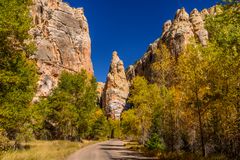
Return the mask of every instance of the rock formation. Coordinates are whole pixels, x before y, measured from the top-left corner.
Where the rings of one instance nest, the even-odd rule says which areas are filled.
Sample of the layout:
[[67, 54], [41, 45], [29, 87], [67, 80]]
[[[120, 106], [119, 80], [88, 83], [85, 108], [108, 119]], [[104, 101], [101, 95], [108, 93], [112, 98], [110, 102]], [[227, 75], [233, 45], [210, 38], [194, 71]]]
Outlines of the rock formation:
[[126, 105], [126, 100], [128, 96], [129, 91], [129, 87], [127, 79], [125, 74], [123, 62], [118, 58], [117, 52], [113, 52], [112, 59], [108, 75], [107, 76], [107, 80], [103, 91], [102, 100], [102, 105], [104, 108], [107, 114], [107, 116], [112, 118], [113, 119], [119, 119], [122, 112]]
[[[170, 51], [172, 55], [177, 56], [182, 50], [183, 52], [184, 46], [186, 46], [189, 42], [191, 37], [192, 38], [194, 36], [193, 29], [193, 27], [190, 21], [189, 20], [189, 16], [187, 12], [186, 12], [184, 8], [178, 10], [173, 21], [168, 29], [164, 31], [165, 33], [161, 36], [162, 39], [166, 44], [169, 48]], [[169, 23], [168, 21], [167, 23]], [[166, 23], [165, 24], [166, 26]]]
[[72, 72], [79, 72], [84, 68], [88, 73], [93, 74], [93, 69], [91, 59], [91, 40], [90, 40], [88, 24], [82, 8], [77, 8], [79, 9], [72, 8], [61, 0], [34, 0], [34, 3], [31, 9], [31, 14], [33, 18], [34, 28], [30, 32], [34, 39], [36, 43], [37, 49], [36, 54], [30, 57], [36, 59], [37, 63], [39, 69], [40, 79], [38, 83], [38, 88], [35, 99], [36, 101], [40, 97], [48, 96], [52, 89], [57, 85], [58, 81], [59, 74], [64, 70]]
[[105, 84], [106, 83], [101, 82], [97, 82], [97, 91], [98, 101], [101, 106], [102, 103], [102, 96]]
[[157, 39], [154, 43], [150, 44], [147, 51], [140, 60], [137, 61], [134, 65], [130, 65], [126, 71], [127, 80], [131, 83], [134, 77], [137, 76], [145, 76], [147, 80], [151, 81], [152, 75], [152, 73], [150, 65], [154, 62], [156, 57], [156, 53], [155, 52], [158, 47], [160, 40], [161, 39]]
[[169, 20], [164, 23], [162, 31], [162, 36], [149, 46], [147, 51], [141, 59], [137, 61], [134, 65], [130, 65], [126, 71], [127, 78], [130, 82], [137, 75], [141, 76], [145, 76], [150, 81], [152, 72], [151, 74], [150, 66], [155, 60], [155, 53], [156, 49], [159, 49], [159, 44], [164, 42], [169, 49], [171, 54], [176, 57], [183, 51], [187, 44], [188, 44], [194, 39], [198, 41], [203, 45], [207, 45], [208, 37], [208, 32], [204, 27], [205, 17], [210, 14], [214, 15], [216, 12], [220, 12], [217, 6], [207, 9], [203, 9], [200, 13], [196, 8], [190, 13], [190, 17], [184, 8], [178, 10], [173, 21]]

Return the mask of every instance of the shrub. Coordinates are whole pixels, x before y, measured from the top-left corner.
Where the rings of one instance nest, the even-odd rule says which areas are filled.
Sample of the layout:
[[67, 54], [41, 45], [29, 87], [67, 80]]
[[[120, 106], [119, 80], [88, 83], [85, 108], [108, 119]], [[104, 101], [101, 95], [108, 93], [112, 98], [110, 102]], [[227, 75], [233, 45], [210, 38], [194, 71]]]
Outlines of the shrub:
[[165, 145], [162, 139], [158, 134], [154, 133], [153, 133], [147, 141], [145, 145], [148, 150], [153, 151], [161, 151], [165, 150]]

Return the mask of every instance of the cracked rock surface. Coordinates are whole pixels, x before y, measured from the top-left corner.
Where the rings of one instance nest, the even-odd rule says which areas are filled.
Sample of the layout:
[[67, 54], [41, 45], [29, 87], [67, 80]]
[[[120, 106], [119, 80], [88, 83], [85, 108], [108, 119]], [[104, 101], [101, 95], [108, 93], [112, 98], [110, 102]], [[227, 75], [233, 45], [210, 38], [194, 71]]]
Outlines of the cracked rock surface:
[[40, 77], [38, 84], [38, 89], [35, 97], [33, 101], [38, 101], [39, 97], [44, 97], [48, 96], [51, 92], [53, 88], [57, 86], [59, 76], [63, 70], [71, 72], [79, 72], [83, 69], [87, 71], [88, 73], [93, 75], [93, 70], [91, 58], [91, 42], [89, 34], [89, 30], [87, 20], [84, 14], [83, 8], [72, 8], [61, 0], [34, 0], [31, 9], [31, 14], [33, 18], [33, 23], [35, 27], [29, 31], [33, 37], [37, 47], [37, 52], [30, 58], [36, 59], [39, 70], [38, 70]]

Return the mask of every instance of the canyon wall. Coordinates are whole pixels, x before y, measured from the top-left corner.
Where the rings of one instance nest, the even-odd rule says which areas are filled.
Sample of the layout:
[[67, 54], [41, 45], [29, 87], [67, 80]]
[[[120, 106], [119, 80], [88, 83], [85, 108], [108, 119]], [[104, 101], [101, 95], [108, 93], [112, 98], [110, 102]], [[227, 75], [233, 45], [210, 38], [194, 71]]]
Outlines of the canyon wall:
[[131, 83], [132, 79], [136, 76], [144, 76], [151, 81], [152, 74], [151, 69], [151, 64], [155, 62], [156, 54], [156, 50], [160, 48], [160, 43], [164, 43], [168, 48], [172, 56], [178, 57], [184, 49], [192, 40], [199, 41], [203, 45], [207, 45], [208, 37], [208, 31], [204, 27], [205, 20], [206, 16], [210, 14], [213, 15], [220, 11], [218, 10], [217, 5], [209, 9], [204, 9], [200, 12], [195, 8], [190, 14], [190, 15], [186, 12], [184, 8], [177, 10], [176, 14], [173, 20], [169, 20], [164, 23], [161, 37], [159, 38], [150, 45], [147, 51], [142, 58], [138, 60], [135, 64], [129, 66], [126, 72], [127, 79]]
[[30, 33], [33, 37], [37, 47], [36, 53], [31, 57], [37, 61], [38, 71], [40, 78], [38, 84], [38, 89], [34, 101], [38, 101], [39, 97], [44, 97], [48, 96], [51, 92], [53, 88], [57, 86], [60, 73], [64, 70], [71, 72], [79, 72], [83, 69], [87, 71], [88, 73], [93, 75], [93, 70], [91, 58], [91, 40], [90, 40], [88, 24], [86, 17], [84, 16], [84, 12], [83, 8], [72, 8], [67, 4], [59, 0], [34, 0], [31, 9], [31, 13], [33, 20], [34, 28], [30, 30]]
[[127, 70], [123, 74], [123, 65], [122, 61], [118, 57], [116, 52], [113, 53], [113, 58], [110, 69], [105, 86], [102, 92], [102, 105], [105, 109], [108, 116], [118, 120], [120, 116], [123, 109], [126, 109], [126, 102], [129, 90], [129, 86], [135, 76], [143, 76], [152, 83], [153, 81], [153, 73], [151, 69], [151, 65], [156, 61], [157, 54], [157, 50], [161, 49], [160, 46], [162, 43], [166, 45], [169, 50], [171, 55], [175, 57], [178, 57], [187, 45], [193, 41], [191, 40], [199, 41], [203, 45], [207, 45], [208, 37], [208, 31], [204, 27], [205, 19], [207, 15], [211, 14], [215, 14], [217, 9], [215, 6], [209, 9], [205, 9], [200, 12], [195, 8], [189, 15], [184, 8], [177, 10], [176, 14], [173, 20], [169, 20], [164, 23], [162, 30], [162, 35], [149, 46], [146, 52], [141, 59], [138, 60], [134, 65], [130, 65]]

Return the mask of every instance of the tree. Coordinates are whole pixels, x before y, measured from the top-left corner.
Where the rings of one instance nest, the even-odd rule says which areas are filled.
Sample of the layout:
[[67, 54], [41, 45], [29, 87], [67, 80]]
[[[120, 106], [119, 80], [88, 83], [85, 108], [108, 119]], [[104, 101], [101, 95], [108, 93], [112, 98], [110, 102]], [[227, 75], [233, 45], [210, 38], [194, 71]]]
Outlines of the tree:
[[158, 84], [159, 87], [170, 87], [175, 84], [176, 78], [177, 76], [175, 72], [176, 60], [175, 58], [171, 56], [170, 52], [167, 47], [166, 45], [161, 42], [160, 41], [159, 48], [155, 51], [154, 51], [156, 58], [155, 57], [155, 62], [151, 65], [151, 69], [153, 73], [153, 82], [157, 84]]
[[[133, 110], [130, 109], [127, 114], [123, 114], [122, 121], [124, 122], [123, 124], [124, 126], [129, 128], [132, 122], [132, 120], [138, 120], [136, 121], [137, 127], [135, 124], [135, 126], [132, 131], [138, 133], [137, 136], [139, 139], [140, 143], [145, 144], [146, 141], [148, 136], [151, 125], [153, 109], [157, 107], [159, 104], [160, 95], [159, 90], [157, 86], [153, 84], [148, 84], [147, 80], [142, 77], [137, 77], [133, 80], [133, 84], [130, 90], [130, 94], [128, 102], [133, 105]], [[129, 122], [128, 119], [124, 118], [131, 118]], [[135, 115], [136, 117], [133, 116]]]
[[[240, 40], [240, 9], [239, 11], [240, 5], [238, 1], [227, 1], [229, 2], [233, 2], [222, 7], [223, 12], [215, 16], [209, 16], [206, 21], [206, 27], [208, 30], [211, 44], [215, 49], [215, 61], [213, 61], [213, 65], [214, 65], [209, 82], [212, 94], [219, 95], [219, 99], [215, 102], [215, 106], [213, 112], [213, 116], [212, 120], [214, 128], [214, 138], [218, 145], [220, 152], [224, 152], [232, 157], [239, 156], [237, 149], [240, 145], [239, 137], [240, 127], [240, 122], [238, 117], [240, 117], [240, 97], [239, 93], [240, 87], [239, 88], [240, 68], [239, 70], [240, 62], [240, 46], [239, 48]], [[216, 120], [217, 118], [221, 123], [217, 123]]]
[[136, 115], [136, 109], [133, 108], [123, 112], [121, 116], [121, 126], [123, 134], [132, 139], [133, 139], [137, 138], [138, 140], [138, 135], [140, 135], [140, 129], [139, 127], [140, 123], [138, 117]]
[[[206, 48], [196, 44], [189, 45], [184, 53], [179, 59], [178, 64], [178, 72], [180, 79], [179, 89], [181, 90], [185, 97], [182, 101], [183, 105], [192, 109], [193, 113], [196, 112], [198, 119], [193, 120], [198, 122], [201, 145], [203, 156], [205, 156], [205, 145], [212, 146], [216, 152], [229, 152], [228, 146], [226, 149], [226, 145], [230, 143], [230, 146], [238, 145], [237, 137], [232, 145], [230, 136], [233, 136], [233, 133], [237, 133], [236, 127], [237, 115], [238, 98], [236, 98], [238, 94], [238, 85], [239, 69], [234, 65], [239, 65], [239, 61], [235, 59], [235, 55], [233, 55], [224, 47], [226, 44], [220, 47], [213, 40], [213, 43], [209, 43]], [[231, 150], [235, 152], [235, 147], [231, 147]]]
[[[30, 39], [30, 34], [29, 36], [28, 32], [32, 26], [31, 25], [31, 21], [32, 21], [30, 17], [29, 8], [28, 8], [32, 2], [31, 0], [2, 0], [0, 3], [0, 7], [1, 11], [0, 16], [0, 46], [1, 53], [2, 55], [13, 54], [19, 51], [25, 51], [25, 54], [29, 54], [33, 53], [28, 51], [33, 51], [31, 47], [34, 44], [28, 43], [25, 42]], [[3, 60], [2, 58], [0, 64], [2, 64]], [[10, 52], [5, 52], [8, 51]]]
[[43, 122], [43, 126], [42, 130], [46, 130], [49, 135], [47, 139], [68, 139], [72, 140], [84, 138], [87, 138], [90, 134], [92, 122], [93, 114], [97, 108], [96, 102], [97, 98], [96, 89], [96, 81], [94, 77], [88, 76], [86, 72], [82, 71], [81, 73], [73, 73], [63, 72], [61, 75], [59, 85], [47, 99], [42, 101], [39, 105], [39, 114], [44, 113]]
[[185, 105], [190, 107], [197, 113], [198, 121], [200, 136], [201, 141], [202, 155], [205, 156], [205, 146], [203, 118], [202, 118], [204, 113], [207, 108], [208, 103], [208, 99], [205, 98], [207, 97], [209, 90], [209, 86], [207, 82], [207, 75], [211, 67], [206, 58], [202, 51], [203, 48], [200, 45], [192, 43], [194, 44], [189, 45], [182, 56], [180, 58], [179, 56], [178, 65], [178, 73], [180, 77], [180, 86], [179, 84], [180, 90], [184, 93], [186, 98], [184, 104], [185, 102]]
[[222, 0], [222, 2], [224, 2], [226, 4], [235, 5], [239, 3], [239, 0]]
[[160, 89], [161, 105], [153, 111], [153, 127], [151, 130], [152, 135], [153, 133], [158, 134], [159, 137], [163, 137], [165, 143], [167, 147], [165, 148], [172, 148], [169, 150], [174, 151], [175, 149], [175, 147], [174, 147], [177, 142], [176, 138], [175, 138], [178, 133], [177, 124], [176, 124], [178, 116], [177, 107], [174, 105], [173, 98], [174, 93], [172, 92], [173, 91], [177, 81], [176, 66], [176, 60], [175, 58], [171, 56], [170, 52], [166, 46], [166, 45], [161, 42], [159, 45], [159, 48], [155, 51], [156, 55], [156, 60], [151, 66], [153, 72], [154, 78], [153, 77], [154, 83], [156, 83]]
[[91, 124], [91, 128], [90, 137], [94, 139], [98, 140], [102, 138], [106, 138], [109, 134], [109, 130], [110, 130], [109, 126], [109, 122], [107, 121], [107, 117], [105, 116], [103, 111], [99, 108], [94, 112], [93, 113], [91, 117], [92, 122], [89, 124]]
[[34, 50], [34, 46], [31, 42], [31, 38], [28, 32], [31, 27], [31, 20], [28, 7], [32, 1], [26, 0], [2, 0], [0, 3], [0, 11], [1, 9], [0, 18], [0, 129], [4, 129], [7, 133], [8, 138], [16, 140], [18, 134], [22, 132], [21, 128], [29, 125], [22, 125], [30, 122], [28, 109], [36, 88], [37, 77], [36, 66], [34, 61], [27, 59], [28, 55], [32, 54]]

